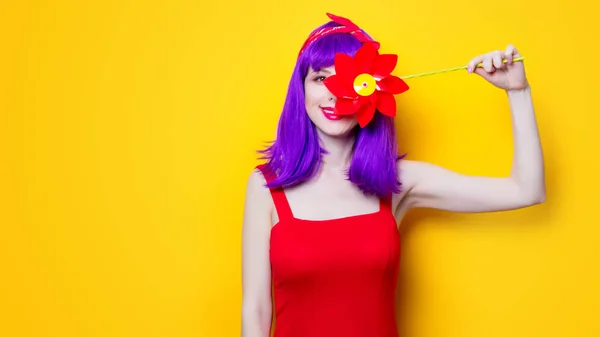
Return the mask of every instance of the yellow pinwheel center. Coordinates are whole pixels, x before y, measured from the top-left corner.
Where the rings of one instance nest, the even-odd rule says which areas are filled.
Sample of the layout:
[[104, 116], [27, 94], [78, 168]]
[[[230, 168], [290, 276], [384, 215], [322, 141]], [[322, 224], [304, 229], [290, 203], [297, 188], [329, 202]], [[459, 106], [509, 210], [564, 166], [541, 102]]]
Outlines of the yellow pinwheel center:
[[373, 76], [369, 74], [364, 73], [359, 75], [355, 78], [353, 85], [356, 93], [362, 96], [368, 96], [372, 94], [376, 89], [376, 82]]

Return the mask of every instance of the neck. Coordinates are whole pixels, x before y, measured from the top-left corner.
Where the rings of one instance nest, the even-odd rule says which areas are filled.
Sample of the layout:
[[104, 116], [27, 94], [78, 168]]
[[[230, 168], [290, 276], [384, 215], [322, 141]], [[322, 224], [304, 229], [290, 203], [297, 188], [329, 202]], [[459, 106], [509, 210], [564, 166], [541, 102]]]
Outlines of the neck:
[[352, 155], [352, 150], [355, 140], [355, 135], [353, 134], [342, 137], [332, 137], [319, 132], [319, 136], [321, 145], [328, 153], [323, 154], [323, 169], [346, 169], [349, 167]]

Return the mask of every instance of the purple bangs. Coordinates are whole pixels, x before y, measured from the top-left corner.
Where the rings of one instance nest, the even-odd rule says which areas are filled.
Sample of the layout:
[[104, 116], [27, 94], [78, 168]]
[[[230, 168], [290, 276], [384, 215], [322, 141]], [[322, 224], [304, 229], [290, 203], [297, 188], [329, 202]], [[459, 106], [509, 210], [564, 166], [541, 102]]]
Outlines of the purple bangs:
[[[320, 170], [322, 155], [327, 152], [320, 145], [316, 128], [309, 118], [305, 107], [304, 80], [310, 67], [316, 70], [334, 65], [335, 53], [343, 53], [353, 56], [362, 44], [350, 34], [331, 34], [314, 41], [298, 58], [289, 83], [287, 94], [279, 121], [275, 140], [265, 149], [257, 151], [263, 155], [260, 159], [266, 159], [265, 168], [268, 172], [275, 175], [275, 179], [266, 185], [270, 188], [282, 188], [294, 186], [312, 178]], [[380, 197], [389, 197], [394, 193], [399, 193], [401, 184], [398, 180], [396, 161], [405, 156], [398, 156], [394, 120], [376, 111], [375, 117], [365, 128], [355, 127], [356, 136], [349, 170], [347, 171], [348, 179], [366, 194], [376, 195]], [[330, 22], [316, 29], [338, 26], [338, 23]]]

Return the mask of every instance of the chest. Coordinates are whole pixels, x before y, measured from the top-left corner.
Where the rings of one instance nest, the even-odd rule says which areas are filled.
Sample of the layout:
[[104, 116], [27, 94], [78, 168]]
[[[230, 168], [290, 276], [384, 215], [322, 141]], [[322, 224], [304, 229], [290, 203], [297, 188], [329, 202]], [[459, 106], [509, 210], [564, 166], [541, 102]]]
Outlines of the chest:
[[354, 185], [350, 182], [342, 179], [325, 179], [285, 190], [285, 194], [293, 214], [297, 219], [314, 220], [326, 220], [374, 213], [380, 210], [379, 203], [379, 199], [375, 196], [367, 196]]
[[271, 234], [270, 256], [273, 271], [279, 278], [295, 280], [332, 274], [338, 276], [343, 274], [349, 277], [365, 273], [371, 273], [378, 274], [392, 271], [397, 264], [400, 251], [400, 239], [393, 216], [388, 212], [383, 211], [370, 214], [360, 215], [321, 221], [312, 221], [293, 219], [287, 219], [274, 227]]

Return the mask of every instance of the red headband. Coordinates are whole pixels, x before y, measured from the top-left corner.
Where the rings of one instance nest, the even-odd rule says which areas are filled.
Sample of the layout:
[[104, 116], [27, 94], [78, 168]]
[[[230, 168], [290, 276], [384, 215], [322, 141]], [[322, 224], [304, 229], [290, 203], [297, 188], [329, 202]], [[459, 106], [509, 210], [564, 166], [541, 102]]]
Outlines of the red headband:
[[333, 21], [341, 25], [341, 26], [325, 28], [319, 30], [312, 33], [308, 38], [303, 45], [298, 55], [298, 58], [306, 48], [312, 43], [321, 37], [336, 33], [348, 33], [356, 37], [361, 43], [370, 42], [374, 43], [377, 49], [379, 49], [379, 43], [371, 40], [358, 26], [348, 19], [331, 14], [327, 12], [327, 16]]

